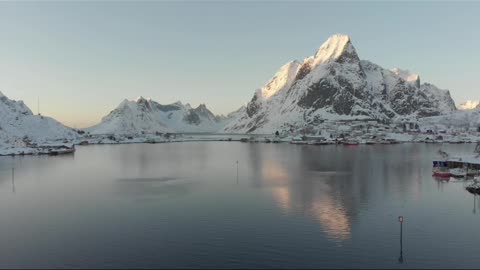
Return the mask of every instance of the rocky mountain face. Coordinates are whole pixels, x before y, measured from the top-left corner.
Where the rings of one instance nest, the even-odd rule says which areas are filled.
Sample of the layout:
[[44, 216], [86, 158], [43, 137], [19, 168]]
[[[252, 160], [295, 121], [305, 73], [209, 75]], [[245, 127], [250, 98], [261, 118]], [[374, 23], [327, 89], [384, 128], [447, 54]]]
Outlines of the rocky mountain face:
[[49, 117], [34, 115], [30, 109], [21, 101], [11, 100], [0, 92], [0, 144], [13, 145], [22, 146], [23, 139], [36, 143], [42, 143], [48, 141], [54, 140], [71, 139], [76, 138], [77, 134], [74, 130], [65, 126], [57, 121]]
[[133, 135], [142, 133], [165, 132], [215, 132], [222, 128], [228, 118], [214, 115], [203, 103], [196, 108], [192, 108], [189, 104], [183, 104], [180, 102], [164, 105], [149, 99], [141, 97], [133, 101], [125, 100], [115, 109], [102, 119], [99, 124], [86, 130], [94, 134], [124, 134]]
[[269, 133], [279, 130], [287, 130], [298, 129], [308, 125], [315, 125], [325, 120], [346, 119], [368, 119], [391, 120], [408, 117], [424, 117], [444, 114], [457, 110], [448, 90], [442, 90], [429, 83], [421, 84], [420, 77], [407, 71], [398, 69], [388, 70], [368, 61], [360, 59], [349, 37], [345, 35], [334, 35], [327, 40], [317, 51], [313, 56], [306, 58], [302, 61], [292, 61], [283, 66], [263, 88], [257, 90], [243, 113], [239, 113], [224, 129], [225, 132]]

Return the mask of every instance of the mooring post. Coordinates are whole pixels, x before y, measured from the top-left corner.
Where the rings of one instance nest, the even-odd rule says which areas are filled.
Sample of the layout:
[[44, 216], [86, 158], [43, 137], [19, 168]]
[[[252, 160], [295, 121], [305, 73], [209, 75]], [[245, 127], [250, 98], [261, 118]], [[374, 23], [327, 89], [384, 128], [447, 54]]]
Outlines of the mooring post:
[[15, 189], [14, 174], [14, 167], [12, 167], [12, 192], [15, 193]]
[[403, 263], [403, 227], [404, 217], [399, 215], [398, 220], [400, 224], [400, 255], [399, 260], [398, 258], [399, 263]]
[[237, 169], [236, 174], [237, 178], [236, 179], [238, 185], [239, 179], [238, 164], [238, 159], [236, 162], [236, 171]]

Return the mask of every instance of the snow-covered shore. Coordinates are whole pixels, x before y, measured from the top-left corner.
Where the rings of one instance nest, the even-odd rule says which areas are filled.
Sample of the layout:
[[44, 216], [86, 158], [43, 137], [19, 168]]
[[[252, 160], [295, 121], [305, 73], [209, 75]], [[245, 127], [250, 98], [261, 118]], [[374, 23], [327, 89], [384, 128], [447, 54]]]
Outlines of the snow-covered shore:
[[328, 142], [328, 144], [342, 144], [346, 141], [355, 141], [359, 144], [387, 144], [410, 143], [449, 143], [453, 144], [464, 143], [480, 143], [480, 134], [439, 134], [417, 133], [385, 133], [374, 135], [370, 134], [354, 136], [350, 135], [335, 136], [315, 135], [301, 135], [299, 134], [291, 135], [229, 134], [214, 133], [206, 134], [184, 134], [166, 133], [164, 134], [151, 134], [134, 136], [116, 135], [86, 135], [78, 137], [70, 141], [48, 141], [41, 144], [30, 146], [19, 146], [4, 144], [0, 144], [0, 156], [70, 154], [74, 152], [67, 149], [75, 149], [75, 145], [131, 144], [146, 144], [169, 143], [194, 142], [234, 142], [257, 143], [286, 143], [302, 141], [306, 144], [321, 145], [321, 142]]

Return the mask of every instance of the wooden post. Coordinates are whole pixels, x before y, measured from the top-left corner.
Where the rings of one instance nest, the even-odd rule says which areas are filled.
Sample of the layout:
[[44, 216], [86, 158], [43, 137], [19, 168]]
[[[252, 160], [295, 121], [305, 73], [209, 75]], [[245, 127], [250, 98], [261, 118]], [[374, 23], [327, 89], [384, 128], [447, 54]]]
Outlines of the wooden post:
[[14, 169], [12, 166], [12, 192], [15, 193], [15, 189], [14, 174]]
[[237, 169], [236, 167], [237, 171], [235, 172], [237, 172], [236, 176], [237, 176], [236, 180], [238, 185], [239, 181], [239, 177], [238, 166], [238, 159], [236, 162], [237, 167], [236, 165]]
[[398, 258], [399, 263], [403, 264], [403, 222], [404, 220], [403, 216], [399, 216], [398, 219], [398, 220], [400, 223], [400, 255], [399, 260]]

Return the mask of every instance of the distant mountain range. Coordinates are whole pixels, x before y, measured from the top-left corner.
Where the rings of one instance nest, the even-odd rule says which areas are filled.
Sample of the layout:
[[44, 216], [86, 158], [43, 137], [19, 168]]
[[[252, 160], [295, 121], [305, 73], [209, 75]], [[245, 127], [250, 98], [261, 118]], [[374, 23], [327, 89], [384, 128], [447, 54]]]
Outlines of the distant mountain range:
[[425, 83], [421, 84], [419, 76], [400, 69], [387, 70], [371, 62], [360, 59], [349, 37], [345, 35], [333, 35], [319, 48], [315, 54], [300, 61], [295, 60], [284, 65], [263, 88], [256, 91], [252, 99], [248, 104], [244, 113], [240, 114], [225, 126], [224, 131], [228, 132], [263, 133], [271, 133], [277, 130], [296, 130], [308, 125], [316, 125], [324, 120], [341, 119], [366, 119], [393, 120], [408, 117], [421, 117], [434, 116], [454, 112], [456, 108], [448, 90], [442, 90], [431, 84]]
[[164, 105], [149, 99], [141, 97], [133, 101], [125, 100], [116, 108], [103, 118], [100, 123], [86, 130], [93, 134], [132, 134], [159, 132], [216, 132], [222, 129], [229, 117], [214, 115], [203, 103], [194, 109], [188, 104], [183, 104], [180, 102]]
[[[371, 119], [395, 121], [417, 119], [426, 124], [436, 123], [473, 126], [480, 125], [480, 102], [466, 102], [458, 107], [465, 112], [457, 110], [448, 90], [442, 90], [429, 83], [421, 83], [419, 75], [400, 69], [387, 70], [376, 64], [360, 59], [349, 37], [345, 35], [333, 35], [313, 55], [300, 61], [294, 60], [284, 65], [263, 88], [256, 90], [250, 102], [226, 116], [214, 115], [204, 103], [195, 108], [180, 102], [164, 105], [152, 100], [141, 97], [135, 100], [124, 100], [96, 125], [84, 130], [93, 134], [134, 134], [160, 132], [217, 132], [240, 133], [273, 133], [277, 131], [295, 131], [305, 127], [318, 125], [327, 120]], [[25, 138], [35, 141], [78, 137], [78, 132], [61, 124], [52, 118], [34, 115], [22, 101], [10, 100], [0, 92], [0, 143], [12, 144]], [[471, 110], [474, 106], [479, 110]]]

